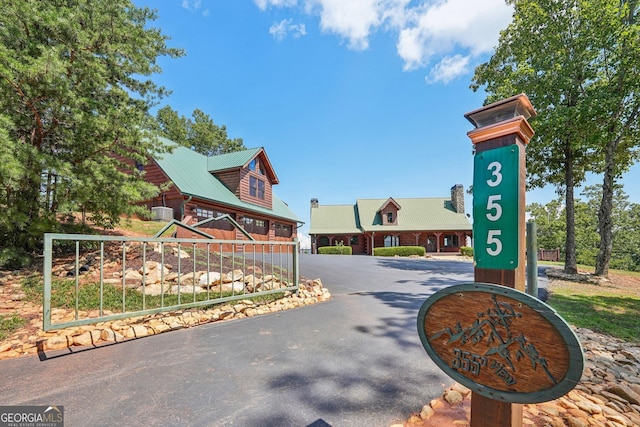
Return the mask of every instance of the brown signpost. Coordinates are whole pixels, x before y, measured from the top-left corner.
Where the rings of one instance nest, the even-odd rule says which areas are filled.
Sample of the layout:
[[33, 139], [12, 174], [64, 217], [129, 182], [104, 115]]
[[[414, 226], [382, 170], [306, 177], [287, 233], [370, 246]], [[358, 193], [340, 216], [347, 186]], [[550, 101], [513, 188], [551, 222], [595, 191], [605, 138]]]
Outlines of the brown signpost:
[[[474, 244], [474, 256], [476, 263], [474, 274], [475, 281], [497, 284], [524, 291], [526, 278], [524, 259], [525, 255], [525, 188], [526, 171], [525, 148], [534, 133], [526, 119], [537, 114], [526, 95], [520, 95], [484, 107], [466, 114], [465, 117], [473, 123], [476, 129], [467, 133], [475, 148], [476, 156], [482, 155], [504, 147], [517, 148], [517, 175], [513, 176], [496, 175], [492, 183], [502, 177], [497, 188], [509, 180], [517, 187], [516, 200], [506, 201], [512, 205], [516, 203], [516, 227], [502, 231], [500, 238], [508, 234], [518, 239], [514, 255], [518, 260], [513, 264], [514, 268], [483, 268], [478, 266], [477, 257], [487, 253], [487, 248]], [[471, 427], [522, 426], [522, 405], [495, 401], [474, 392], [471, 404]], [[474, 161], [474, 191], [482, 189], [476, 186], [476, 181], [485, 189], [491, 185], [476, 179], [476, 174], [480, 174], [482, 168], [477, 166], [478, 157]], [[483, 203], [477, 203], [474, 194], [474, 223], [477, 221], [476, 209], [482, 214], [478, 216], [483, 221], [487, 215], [482, 213]], [[487, 166], [486, 171], [501, 173], [494, 168], [491, 169]], [[478, 235], [474, 226], [474, 239], [478, 239]]]
[[450, 287], [433, 295], [421, 307], [418, 319], [418, 331], [425, 350], [446, 373], [472, 390], [471, 413], [471, 427], [522, 427], [522, 404], [551, 400], [561, 396], [573, 388], [580, 378], [584, 364], [583, 352], [578, 340], [564, 320], [547, 305], [524, 293], [526, 280], [525, 259], [525, 149], [534, 133], [527, 120], [536, 114], [527, 96], [521, 94], [464, 114], [475, 127], [468, 135], [475, 147], [473, 193], [474, 283]]

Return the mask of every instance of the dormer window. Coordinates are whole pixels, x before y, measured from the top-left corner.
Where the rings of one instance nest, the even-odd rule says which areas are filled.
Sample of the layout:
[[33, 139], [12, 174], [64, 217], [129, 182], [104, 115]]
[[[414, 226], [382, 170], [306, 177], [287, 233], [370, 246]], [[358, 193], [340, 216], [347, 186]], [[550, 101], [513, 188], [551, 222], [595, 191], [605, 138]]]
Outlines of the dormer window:
[[259, 198], [260, 199], [265, 199], [265, 182], [262, 180], [251, 175], [250, 179], [249, 192], [250, 196]]
[[393, 212], [388, 212], [387, 215], [387, 223], [392, 224], [394, 221], [394, 216]]
[[264, 171], [263, 171], [259, 161], [258, 158], [254, 158], [249, 164], [249, 170], [250, 170], [257, 173], [264, 175]]

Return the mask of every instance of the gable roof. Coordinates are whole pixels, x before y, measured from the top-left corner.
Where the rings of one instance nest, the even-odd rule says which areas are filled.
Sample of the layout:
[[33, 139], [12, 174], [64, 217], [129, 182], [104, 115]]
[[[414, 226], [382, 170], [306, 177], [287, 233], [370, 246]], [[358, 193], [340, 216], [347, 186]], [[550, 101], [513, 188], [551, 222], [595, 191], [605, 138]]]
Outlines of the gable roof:
[[348, 234], [383, 231], [387, 232], [424, 231], [471, 231], [472, 227], [467, 217], [462, 213], [456, 213], [451, 202], [450, 198], [397, 198], [393, 200], [403, 209], [398, 211], [396, 223], [392, 225], [383, 225], [379, 211], [391, 199], [358, 199], [355, 205], [320, 205], [311, 209], [311, 217], [309, 234]]
[[279, 183], [279, 181], [263, 147], [259, 147], [250, 149], [207, 157], [207, 166], [209, 171], [213, 173], [242, 168], [246, 167], [254, 158], [259, 157], [266, 168], [265, 173], [270, 179], [273, 184]]
[[399, 209], [400, 211], [401, 207], [392, 197], [390, 197], [378, 208], [378, 212], [379, 212], [385, 209], [389, 204], [393, 204], [398, 211]]
[[385, 199], [357, 199], [359, 221], [364, 231], [403, 231], [426, 230], [472, 230], [471, 225], [463, 213], [456, 213], [449, 198], [396, 198], [397, 203], [403, 208], [397, 213], [396, 224], [392, 225], [383, 225], [378, 210]]
[[[155, 161], [182, 194], [248, 211], [281, 218], [298, 222], [302, 222], [298, 216], [285, 203], [272, 193], [272, 209], [261, 207], [241, 200], [215, 177], [209, 170], [209, 160], [215, 156], [208, 157], [183, 146], [176, 146], [171, 153], [163, 153], [154, 157]], [[261, 148], [258, 149], [245, 150], [224, 160], [229, 164], [234, 157], [239, 159], [253, 154], [249, 161], [258, 153], [265, 151]], [[245, 151], [251, 152], [241, 155]]]

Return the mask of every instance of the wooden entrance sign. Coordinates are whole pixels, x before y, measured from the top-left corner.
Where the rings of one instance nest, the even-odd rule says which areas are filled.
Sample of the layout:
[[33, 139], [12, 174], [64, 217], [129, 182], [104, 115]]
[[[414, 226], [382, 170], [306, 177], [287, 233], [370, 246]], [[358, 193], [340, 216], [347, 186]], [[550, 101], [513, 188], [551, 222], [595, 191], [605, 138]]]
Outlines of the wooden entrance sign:
[[[524, 291], [526, 278], [525, 265], [523, 261], [525, 257], [525, 188], [526, 172], [525, 149], [534, 133], [526, 119], [537, 114], [526, 95], [522, 94], [483, 107], [464, 115], [477, 128], [467, 133], [475, 148], [474, 165], [474, 193], [488, 194], [486, 199], [474, 197], [473, 203], [474, 219], [474, 235], [475, 281], [496, 284]], [[491, 399], [479, 393], [472, 393], [471, 410], [471, 427], [521, 427], [523, 418], [522, 405]], [[506, 147], [513, 148], [517, 147], [518, 163], [516, 169], [508, 168], [508, 171], [516, 175], [506, 175], [502, 164], [484, 161], [482, 157], [493, 150], [502, 150]], [[515, 253], [507, 254], [500, 252], [499, 257], [509, 256], [509, 266], [505, 267], [497, 264], [482, 262], [493, 257], [498, 250], [499, 243], [507, 236], [516, 239]], [[509, 182], [516, 184], [516, 199], [508, 199], [501, 193]], [[504, 206], [506, 204], [515, 205], [515, 209], [502, 210], [500, 221], [492, 221], [490, 216], [497, 213], [496, 205]], [[504, 215], [516, 215], [510, 222], [516, 225], [513, 229], [504, 229]], [[479, 246], [478, 237], [483, 231], [487, 234], [480, 238], [486, 246]], [[506, 198], [499, 200], [489, 196], [499, 196]]]
[[472, 283], [452, 286], [437, 292], [423, 303], [418, 315], [418, 331], [424, 348], [438, 366], [454, 379], [480, 395], [490, 399], [513, 403], [535, 403], [555, 399], [562, 396], [574, 387], [580, 379], [584, 365], [582, 349], [577, 338], [571, 329], [552, 308], [528, 294], [503, 286], [481, 283]]
[[[526, 284], [525, 255], [525, 213], [526, 147], [534, 133], [526, 119], [537, 114], [524, 93], [464, 114], [476, 129], [467, 133], [474, 146], [473, 218], [474, 262], [474, 288], [464, 288], [460, 295], [437, 299], [424, 313], [422, 328], [426, 331], [422, 338], [428, 352], [433, 351], [436, 361], [441, 358], [442, 367], [455, 378], [472, 389], [471, 412], [471, 427], [522, 427], [522, 402], [548, 400], [560, 393], [570, 390], [581, 366], [582, 351], [555, 316], [536, 313], [537, 304], [521, 296]], [[469, 340], [479, 348], [468, 347]], [[498, 322], [487, 320], [497, 316]], [[495, 291], [503, 287], [505, 293]], [[487, 288], [491, 284], [499, 286]]]

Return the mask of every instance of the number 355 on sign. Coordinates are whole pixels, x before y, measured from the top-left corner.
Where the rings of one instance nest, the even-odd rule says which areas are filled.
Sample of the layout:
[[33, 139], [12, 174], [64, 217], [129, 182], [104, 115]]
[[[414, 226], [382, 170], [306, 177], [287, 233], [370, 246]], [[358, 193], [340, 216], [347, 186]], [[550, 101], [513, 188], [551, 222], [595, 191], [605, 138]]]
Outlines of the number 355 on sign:
[[473, 203], [473, 216], [474, 256], [477, 268], [496, 269], [515, 269], [519, 262], [518, 239], [520, 235], [518, 227], [519, 178], [519, 152], [520, 148], [517, 144], [476, 153], [474, 160]]

